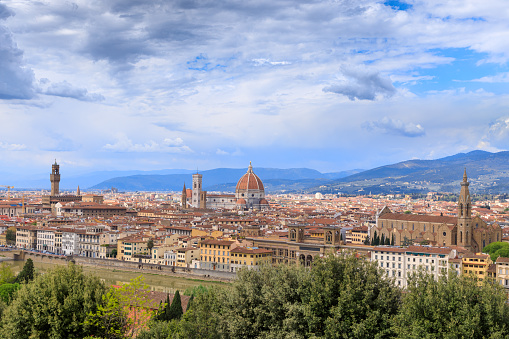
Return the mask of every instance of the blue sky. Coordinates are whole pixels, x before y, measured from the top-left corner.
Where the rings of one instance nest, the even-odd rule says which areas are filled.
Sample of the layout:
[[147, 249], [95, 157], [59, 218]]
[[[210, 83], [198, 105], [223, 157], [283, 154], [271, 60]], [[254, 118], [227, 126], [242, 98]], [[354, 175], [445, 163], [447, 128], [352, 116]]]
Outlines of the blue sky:
[[509, 7], [505, 0], [404, 1], [335, 0], [157, 1], [123, 0], [103, 1], [43, 1], [0, 1], [0, 174], [28, 175], [47, 171], [56, 158], [68, 174], [101, 170], [246, 167], [250, 159], [255, 167], [309, 167], [325, 172], [374, 167], [414, 158], [431, 159], [474, 150], [500, 151], [509, 149]]

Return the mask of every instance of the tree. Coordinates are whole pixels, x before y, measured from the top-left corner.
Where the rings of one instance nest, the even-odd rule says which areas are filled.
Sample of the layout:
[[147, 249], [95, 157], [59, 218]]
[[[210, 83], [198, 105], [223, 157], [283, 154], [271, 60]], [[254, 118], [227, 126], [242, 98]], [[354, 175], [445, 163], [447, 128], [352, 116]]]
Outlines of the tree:
[[395, 236], [394, 233], [391, 237], [391, 240], [390, 245], [393, 246], [395, 245]]
[[379, 243], [381, 245], [385, 245], [385, 236], [382, 232]]
[[11, 283], [15, 282], [16, 278], [13, 271], [12, 272], [12, 267], [5, 262], [0, 263], [0, 285], [7, 283]]
[[11, 302], [15, 295], [15, 293], [20, 287], [21, 286], [17, 283], [7, 283], [0, 285], [0, 298], [4, 303], [8, 305]]
[[34, 265], [32, 259], [28, 258], [24, 265], [22, 270], [18, 275], [16, 279], [17, 283], [27, 283], [33, 280], [34, 278]]
[[458, 276], [452, 273], [447, 276], [443, 275], [436, 281], [431, 275], [427, 275], [422, 272], [409, 279], [407, 291], [404, 296], [399, 314], [395, 318], [393, 327], [398, 339], [399, 338], [506, 338], [509, 334], [509, 307], [506, 303], [507, 297], [501, 286], [485, 281], [480, 287], [474, 278], [467, 276]]
[[8, 228], [6, 231], [6, 238], [7, 244], [14, 245], [16, 242], [16, 230], [11, 228]]
[[154, 243], [152, 239], [149, 239], [147, 242], [147, 247], [149, 251], [150, 255], [151, 253], [151, 251], [154, 246]]
[[117, 256], [117, 249], [113, 249], [111, 252], [110, 258], [111, 257], [116, 258]]
[[179, 291], [177, 290], [173, 298], [171, 305], [168, 310], [167, 316], [167, 320], [179, 319], [182, 317], [183, 311], [181, 303], [181, 299]]
[[389, 237], [389, 236], [385, 238], [385, 245], [390, 245], [391, 243], [391, 239]]
[[374, 263], [361, 260], [348, 253], [338, 257], [330, 256], [314, 262], [309, 278], [310, 280], [306, 287], [308, 291], [303, 299], [306, 310], [306, 320], [308, 324], [308, 334], [318, 337], [333, 338], [343, 338], [346, 333], [348, 338], [391, 338], [393, 334], [390, 326], [392, 319], [397, 313], [401, 295], [400, 289], [396, 288], [391, 280], [385, 278]]
[[366, 237], [363, 243], [365, 245], [370, 245], [370, 241], [369, 237]]
[[16, 339], [21, 338], [81, 338], [91, 334], [95, 334], [95, 328], [85, 325], [84, 322], [88, 314], [97, 310], [97, 305], [101, 303], [105, 289], [104, 285], [97, 276], [85, 275], [80, 267], [70, 262], [67, 266], [54, 268], [43, 275], [38, 276], [30, 283], [22, 285], [14, 299], [4, 312], [1, 321], [0, 337]]
[[375, 246], [379, 245], [377, 232], [375, 229], [374, 234], [372, 240], [372, 245]]
[[95, 313], [90, 313], [88, 317], [85, 321], [86, 325], [92, 326], [97, 328], [97, 334], [106, 339], [121, 339], [125, 338], [125, 334], [128, 330], [130, 324], [128, 316], [128, 312], [120, 303], [118, 293], [115, 288], [111, 288], [106, 294], [102, 296], [103, 303], [99, 305]]
[[89, 314], [86, 324], [98, 328], [98, 333], [105, 338], [134, 338], [149, 321], [152, 315], [151, 306], [151, 301], [148, 297], [149, 293], [149, 286], [145, 284], [143, 276], [139, 276], [117, 289], [111, 288], [102, 300], [103, 307], [98, 307], [97, 310]]
[[501, 242], [493, 242], [487, 246], [482, 249], [482, 252], [489, 254], [490, 254], [491, 259], [494, 263], [500, 256], [503, 257], [509, 257], [509, 243]]

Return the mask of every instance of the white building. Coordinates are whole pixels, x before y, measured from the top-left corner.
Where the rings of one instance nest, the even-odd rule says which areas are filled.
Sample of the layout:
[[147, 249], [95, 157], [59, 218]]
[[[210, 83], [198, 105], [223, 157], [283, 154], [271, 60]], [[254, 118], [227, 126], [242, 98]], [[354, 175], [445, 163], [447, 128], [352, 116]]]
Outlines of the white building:
[[164, 254], [165, 265], [172, 266], [177, 266], [177, 254], [175, 251], [171, 250], [169, 251], [165, 251]]
[[395, 279], [396, 286], [407, 287], [407, 278], [421, 270], [433, 275], [437, 279], [442, 274], [447, 274], [449, 266], [448, 263], [450, 258], [456, 257], [456, 250], [446, 247], [410, 246], [406, 248], [391, 246], [379, 246], [374, 248], [371, 254], [371, 262], [377, 262], [378, 266], [386, 272], [387, 276]]
[[79, 255], [81, 256], [93, 258], [99, 258], [100, 250], [100, 239], [101, 233], [94, 233], [78, 232], [79, 242]]
[[46, 251], [51, 253], [55, 253], [55, 230], [53, 229], [38, 229], [37, 232], [37, 248], [35, 248], [39, 251]]
[[62, 246], [61, 244], [62, 252], [63, 254], [68, 256], [75, 255], [79, 255], [79, 237], [75, 230], [61, 230], [62, 234], [62, 242], [61, 240]]

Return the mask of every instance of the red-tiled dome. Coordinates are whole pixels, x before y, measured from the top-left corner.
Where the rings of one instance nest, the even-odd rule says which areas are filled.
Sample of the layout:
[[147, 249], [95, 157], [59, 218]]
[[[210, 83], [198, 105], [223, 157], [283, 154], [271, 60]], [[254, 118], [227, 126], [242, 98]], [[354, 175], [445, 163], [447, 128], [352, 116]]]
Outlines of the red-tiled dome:
[[261, 199], [259, 204], [262, 205], [268, 205], [268, 201], [265, 199]]
[[253, 172], [251, 162], [250, 164], [247, 173], [242, 176], [238, 182], [236, 188], [237, 192], [239, 190], [259, 190], [264, 191], [264, 187], [262, 182], [260, 178]]
[[241, 198], [237, 200], [236, 204], [241, 205], [245, 205], [246, 203], [245, 199]]

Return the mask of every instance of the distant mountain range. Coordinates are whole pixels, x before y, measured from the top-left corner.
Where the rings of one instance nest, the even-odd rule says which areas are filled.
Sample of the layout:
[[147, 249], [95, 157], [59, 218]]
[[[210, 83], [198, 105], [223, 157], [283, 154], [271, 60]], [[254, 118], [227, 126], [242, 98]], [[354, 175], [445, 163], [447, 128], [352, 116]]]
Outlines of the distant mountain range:
[[[430, 191], [447, 192], [459, 192], [464, 168], [466, 167], [472, 193], [509, 193], [509, 152], [492, 153], [483, 151], [472, 151], [434, 160], [409, 160], [368, 170], [356, 170], [328, 173], [322, 173], [313, 169], [303, 168], [284, 169], [268, 168], [254, 168], [255, 173], [262, 179], [267, 192], [274, 193], [290, 192], [309, 193], [321, 192], [328, 193], [362, 194], [399, 193], [426, 193]], [[191, 187], [192, 175], [195, 171], [180, 169], [175, 169], [152, 171], [104, 171], [72, 176], [65, 176], [65, 169], [61, 169], [62, 176], [61, 187], [65, 189], [75, 189], [79, 184], [82, 189], [102, 190], [114, 187], [122, 191], [180, 191], [185, 183], [187, 187]], [[204, 189], [208, 191], [234, 192], [238, 179], [246, 173], [246, 169], [219, 168], [202, 171]], [[9, 184], [18, 188], [50, 188], [49, 173], [30, 180], [9, 180]]]
[[[362, 171], [363, 170], [355, 170], [331, 173], [322, 173], [313, 169], [303, 168], [284, 169], [266, 168], [255, 168], [254, 172], [262, 179], [267, 191], [273, 192], [290, 191], [301, 191], [307, 188], [319, 185]], [[135, 175], [111, 178], [89, 188], [92, 189], [107, 189], [114, 187], [122, 191], [180, 191], [185, 183], [187, 187], [191, 188], [192, 176], [189, 172], [182, 174], [154, 175]], [[220, 168], [211, 170], [199, 171], [203, 176], [203, 184], [204, 190], [211, 191], [234, 192], [238, 180], [246, 173], [247, 169]]]
[[464, 169], [466, 169], [470, 184], [471, 193], [509, 193], [509, 152], [505, 151], [496, 153], [481, 151], [473, 151], [468, 153], [461, 153], [451, 156], [434, 160], [410, 160], [365, 171], [307, 189], [307, 192], [335, 193], [339, 192], [351, 194], [407, 193], [425, 193], [430, 191], [447, 192], [459, 192]]

